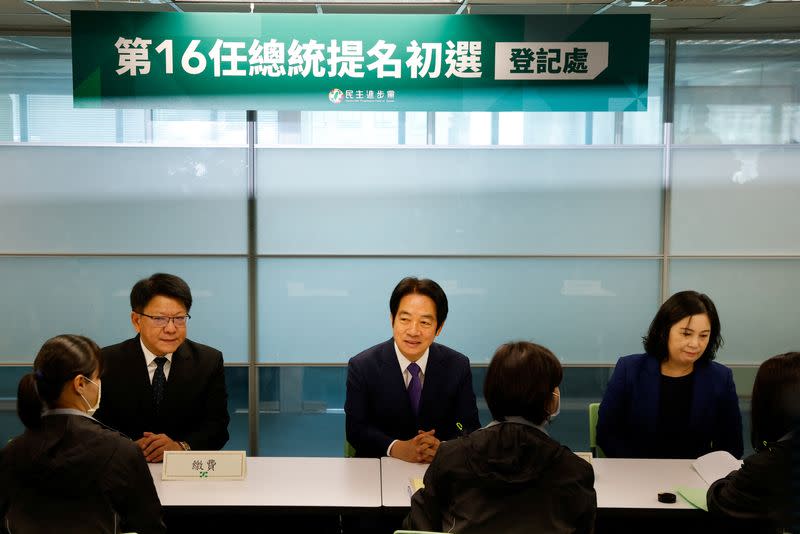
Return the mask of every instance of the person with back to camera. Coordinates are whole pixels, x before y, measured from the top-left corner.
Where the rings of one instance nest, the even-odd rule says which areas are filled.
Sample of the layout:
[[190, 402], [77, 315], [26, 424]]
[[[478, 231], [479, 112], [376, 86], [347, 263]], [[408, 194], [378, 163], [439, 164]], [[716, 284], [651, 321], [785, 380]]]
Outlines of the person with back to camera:
[[707, 493], [708, 510], [712, 515], [727, 519], [725, 530], [730, 531], [732, 527], [744, 532], [800, 532], [800, 434], [800, 352], [792, 352], [772, 357], [761, 364], [756, 375], [752, 393], [751, 426], [751, 442], [756, 453], [745, 459], [742, 468], [713, 483]]
[[716, 450], [725, 450], [740, 459], [743, 453], [741, 416], [731, 370], [713, 360], [722, 341], [718, 312], [709, 296], [693, 291], [682, 291], [671, 296], [658, 310], [643, 341], [646, 353], [621, 357], [617, 363], [600, 405], [597, 427], [597, 443], [608, 457], [655, 458], [695, 458]]
[[17, 411], [27, 430], [0, 451], [0, 531], [34, 533], [111, 533], [133, 531], [143, 534], [166, 532], [161, 517], [161, 507], [145, 458], [134, 442], [91, 418], [101, 400], [102, 357], [98, 346], [91, 339], [76, 335], [60, 335], [45, 342], [34, 361], [33, 372], [22, 377], [18, 389]]
[[489, 365], [484, 385], [484, 396], [494, 420], [487, 426], [459, 439], [443, 442], [424, 476], [424, 487], [413, 495], [410, 512], [403, 525], [407, 529], [450, 532], [462, 534], [589, 533], [593, 531], [596, 508], [593, 471], [591, 465], [548, 436], [547, 425], [560, 411], [560, 383], [564, 372], [558, 360], [547, 348], [528, 342], [513, 342], [499, 346]]

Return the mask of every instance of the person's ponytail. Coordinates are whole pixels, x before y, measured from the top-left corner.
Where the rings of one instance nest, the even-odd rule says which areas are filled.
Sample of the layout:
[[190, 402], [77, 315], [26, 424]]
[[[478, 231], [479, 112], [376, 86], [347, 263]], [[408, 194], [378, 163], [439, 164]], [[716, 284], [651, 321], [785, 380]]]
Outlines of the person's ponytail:
[[44, 406], [37, 389], [36, 376], [33, 372], [23, 376], [18, 385], [17, 400], [17, 412], [20, 419], [27, 428], [34, 429], [39, 427], [41, 423], [41, 416]]

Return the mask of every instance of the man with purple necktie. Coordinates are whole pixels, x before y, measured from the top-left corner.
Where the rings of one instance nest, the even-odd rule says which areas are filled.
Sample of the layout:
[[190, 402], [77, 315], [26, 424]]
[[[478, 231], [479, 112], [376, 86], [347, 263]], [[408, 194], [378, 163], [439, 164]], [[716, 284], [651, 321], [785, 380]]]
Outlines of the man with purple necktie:
[[430, 462], [435, 455], [441, 440], [453, 439], [480, 427], [469, 361], [466, 356], [434, 341], [441, 332], [448, 312], [447, 298], [441, 287], [433, 280], [408, 277], [400, 281], [392, 293], [389, 304], [393, 338], [364, 351], [348, 361], [347, 396], [345, 404], [347, 441], [354, 447], [357, 457], [372, 457], [391, 456], [411, 462]]

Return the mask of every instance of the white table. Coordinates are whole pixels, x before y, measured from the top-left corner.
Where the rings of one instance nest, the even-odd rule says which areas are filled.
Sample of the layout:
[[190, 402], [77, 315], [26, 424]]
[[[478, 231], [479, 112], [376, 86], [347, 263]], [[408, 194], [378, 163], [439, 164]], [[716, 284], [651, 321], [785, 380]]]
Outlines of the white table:
[[[614, 459], [596, 458], [591, 461], [595, 472], [595, 486], [598, 509], [661, 509], [665, 510], [674, 509], [690, 510], [694, 507], [679, 496], [675, 504], [658, 503], [657, 493], [674, 492], [677, 486], [704, 488], [708, 486], [691, 467], [692, 460], [632, 459]], [[381, 458], [382, 484], [382, 498], [384, 507], [410, 507], [410, 479], [423, 477], [427, 468], [426, 464], [414, 464], [391, 458]]]
[[708, 486], [691, 466], [693, 460], [683, 459], [642, 459], [596, 458], [591, 461], [595, 474], [595, 486], [598, 509], [694, 509], [693, 506], [679, 496], [674, 504], [659, 503], [657, 497], [658, 493], [669, 492], [675, 493], [677, 486], [684, 486], [698, 488], [707, 488]]
[[221, 481], [210, 479], [201, 479], [189, 481], [165, 481], [161, 479], [162, 463], [149, 465], [161, 503], [166, 507], [228, 507], [293, 509], [300, 508], [381, 508], [381, 485], [380, 462], [376, 459], [336, 458], [315, 458], [249, 457], [247, 461], [247, 478], [242, 481]]
[[383, 457], [380, 461], [381, 474], [382, 498], [383, 506], [387, 507], [406, 508], [410, 507], [411, 487], [411, 479], [418, 478], [423, 478], [429, 464], [419, 464], [406, 462], [395, 458], [387, 457]]

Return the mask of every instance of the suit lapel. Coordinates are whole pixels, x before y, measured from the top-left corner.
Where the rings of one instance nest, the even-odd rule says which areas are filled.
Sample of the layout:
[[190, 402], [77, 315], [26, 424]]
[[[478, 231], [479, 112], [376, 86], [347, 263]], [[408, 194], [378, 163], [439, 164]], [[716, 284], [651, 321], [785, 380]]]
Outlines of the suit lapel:
[[146, 361], [141, 344], [140, 337], [137, 335], [131, 342], [133, 345], [128, 352], [132, 356], [126, 363], [127, 370], [126, 374], [135, 378], [129, 382], [126, 382], [130, 384], [129, 394], [134, 398], [138, 397], [141, 413], [149, 414], [153, 412], [152, 399], [152, 385], [150, 379]]
[[187, 388], [188, 382], [193, 375], [192, 368], [194, 363], [184, 342], [178, 348], [173, 354], [170, 366], [170, 370], [164, 397], [162, 401], [160, 411], [161, 415], [172, 413], [178, 398], [179, 399], [183, 397], [183, 393]]
[[442, 358], [437, 345], [434, 342], [430, 347], [420, 402], [420, 412], [425, 413], [425, 409], [429, 403], [435, 402], [436, 393], [444, 390], [443, 383], [446, 379], [442, 369]]

